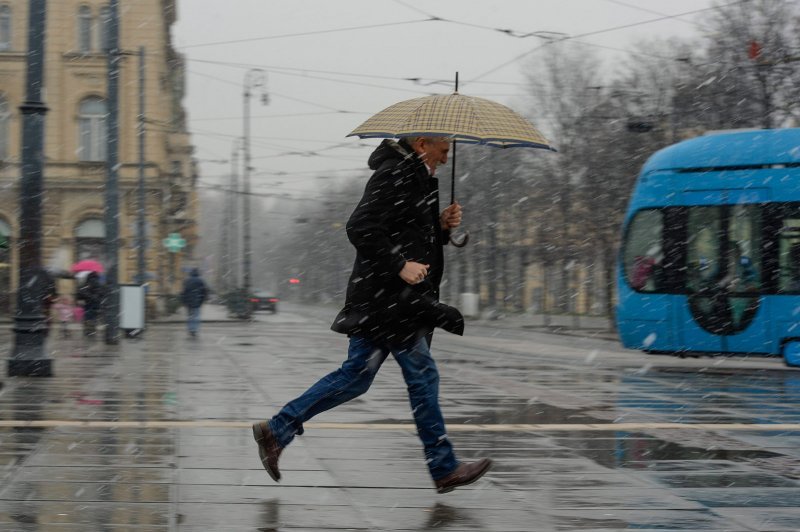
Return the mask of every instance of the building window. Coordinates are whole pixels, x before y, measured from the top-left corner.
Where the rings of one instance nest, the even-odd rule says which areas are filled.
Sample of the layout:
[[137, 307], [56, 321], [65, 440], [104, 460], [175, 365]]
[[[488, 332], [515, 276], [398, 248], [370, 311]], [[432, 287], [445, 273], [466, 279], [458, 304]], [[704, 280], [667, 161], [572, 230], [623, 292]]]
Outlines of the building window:
[[90, 259], [96, 260], [102, 264], [105, 264], [105, 227], [102, 220], [95, 218], [91, 218], [85, 220], [76, 226], [75, 230], [76, 262], [81, 260]]
[[0, 7], [0, 51], [7, 51], [11, 50], [11, 30], [12, 26], [11, 13], [11, 7], [7, 4], [2, 4]]
[[104, 6], [100, 9], [98, 25], [99, 31], [99, 36], [100, 50], [105, 53], [109, 52], [110, 46], [110, 37], [111, 15], [110, 6]]
[[4, 161], [8, 158], [9, 152], [10, 113], [10, 107], [7, 98], [0, 92], [0, 161]]
[[84, 161], [96, 161], [101, 162], [106, 160], [107, 126], [107, 111], [105, 99], [97, 97], [91, 97], [81, 101], [78, 120], [79, 124], [79, 160]]
[[91, 40], [92, 26], [92, 15], [90, 7], [86, 5], [79, 6], [77, 21], [78, 35], [78, 51], [85, 54], [91, 51]]

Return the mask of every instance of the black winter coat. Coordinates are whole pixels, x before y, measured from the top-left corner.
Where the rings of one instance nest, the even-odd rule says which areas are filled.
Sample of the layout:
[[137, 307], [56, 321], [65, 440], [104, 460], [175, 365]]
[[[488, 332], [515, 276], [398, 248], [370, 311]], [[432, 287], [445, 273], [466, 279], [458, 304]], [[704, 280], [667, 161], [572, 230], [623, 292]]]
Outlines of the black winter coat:
[[[347, 222], [347, 234], [357, 253], [347, 289], [345, 304], [332, 325], [332, 330], [345, 334], [366, 337], [392, 346], [401, 345], [428, 335], [436, 326], [457, 334], [463, 334], [464, 320], [458, 310], [439, 302], [439, 287], [443, 273], [443, 246], [449, 239], [449, 233], [440, 229], [439, 214], [438, 180], [430, 176], [424, 164], [405, 142], [384, 140], [369, 158], [369, 167], [375, 171], [366, 186], [363, 197]], [[407, 260], [429, 265], [428, 275], [423, 282], [412, 286], [403, 281], [399, 274]]]
[[208, 290], [206, 284], [199, 275], [193, 272], [184, 282], [182, 294], [182, 301], [185, 306], [191, 308], [198, 308], [204, 303], [208, 295]]

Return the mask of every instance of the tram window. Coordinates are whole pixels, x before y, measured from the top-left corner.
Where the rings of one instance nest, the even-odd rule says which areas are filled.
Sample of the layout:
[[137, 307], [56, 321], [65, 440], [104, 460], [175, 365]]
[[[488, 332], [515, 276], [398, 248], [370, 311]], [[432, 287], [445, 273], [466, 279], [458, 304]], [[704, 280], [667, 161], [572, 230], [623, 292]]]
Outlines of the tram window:
[[721, 270], [721, 243], [723, 239], [722, 226], [722, 207], [714, 206], [706, 207], [692, 207], [688, 209], [687, 268], [687, 287], [690, 292], [696, 292], [705, 288], [715, 280]]
[[735, 205], [731, 206], [706, 206], [689, 208], [687, 252], [688, 265], [687, 272], [687, 287], [690, 293], [712, 289], [721, 289], [728, 293], [746, 293], [759, 292], [761, 288], [761, 277], [759, 269], [761, 262], [761, 221], [762, 213], [759, 205]]
[[779, 272], [780, 270], [779, 283], [780, 291], [786, 293], [800, 293], [800, 208], [792, 208], [783, 219], [781, 225], [779, 241]]
[[662, 244], [664, 224], [664, 212], [656, 209], [649, 209], [637, 212], [629, 225], [626, 235], [623, 257], [626, 278], [631, 287], [640, 292], [656, 292], [661, 290], [663, 282], [663, 272], [661, 267], [663, 259]]
[[752, 292], [759, 291], [761, 287], [761, 278], [758, 266], [761, 262], [761, 208], [757, 205], [735, 205], [730, 207], [730, 213], [728, 226], [727, 245], [725, 251], [728, 262], [725, 269], [725, 276], [722, 281], [730, 292]]

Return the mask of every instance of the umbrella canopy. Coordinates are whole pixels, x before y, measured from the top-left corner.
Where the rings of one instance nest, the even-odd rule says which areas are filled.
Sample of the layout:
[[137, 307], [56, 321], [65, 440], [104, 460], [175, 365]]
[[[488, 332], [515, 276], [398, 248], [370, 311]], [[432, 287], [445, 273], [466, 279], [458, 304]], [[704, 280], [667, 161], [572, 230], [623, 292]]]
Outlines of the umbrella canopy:
[[103, 273], [104, 269], [103, 265], [99, 262], [95, 260], [89, 259], [79, 261], [71, 266], [70, 271], [74, 274], [80, 272], [90, 272]]
[[[347, 135], [365, 138], [440, 137], [447, 137], [453, 140], [452, 153], [451, 202], [455, 202], [456, 141], [477, 144], [483, 144], [501, 148], [514, 147], [539, 148], [556, 151], [538, 129], [522, 116], [504, 105], [482, 98], [466, 96], [458, 93], [458, 73], [456, 73], [454, 93], [449, 95], [434, 95], [402, 101], [387, 108], [373, 116]], [[466, 233], [463, 238], [451, 238], [451, 242], [459, 248], [466, 244], [469, 237]]]
[[499, 147], [525, 147], [549, 149], [555, 151], [548, 141], [528, 120], [504, 105], [482, 98], [466, 96], [456, 92], [449, 95], [434, 95], [406, 100], [395, 104], [374, 115], [346, 136], [357, 136], [361, 138], [393, 138], [423, 136], [430, 137], [448, 137], [462, 142], [484, 144]]

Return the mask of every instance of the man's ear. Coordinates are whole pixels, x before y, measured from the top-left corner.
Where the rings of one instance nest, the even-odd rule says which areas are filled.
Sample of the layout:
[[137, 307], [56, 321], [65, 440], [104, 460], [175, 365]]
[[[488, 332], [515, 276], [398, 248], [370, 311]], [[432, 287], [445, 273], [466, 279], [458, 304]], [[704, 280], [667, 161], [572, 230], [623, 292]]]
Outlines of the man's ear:
[[416, 137], [410, 144], [414, 152], [421, 156], [426, 152], [425, 147], [426, 139], [423, 137]]

